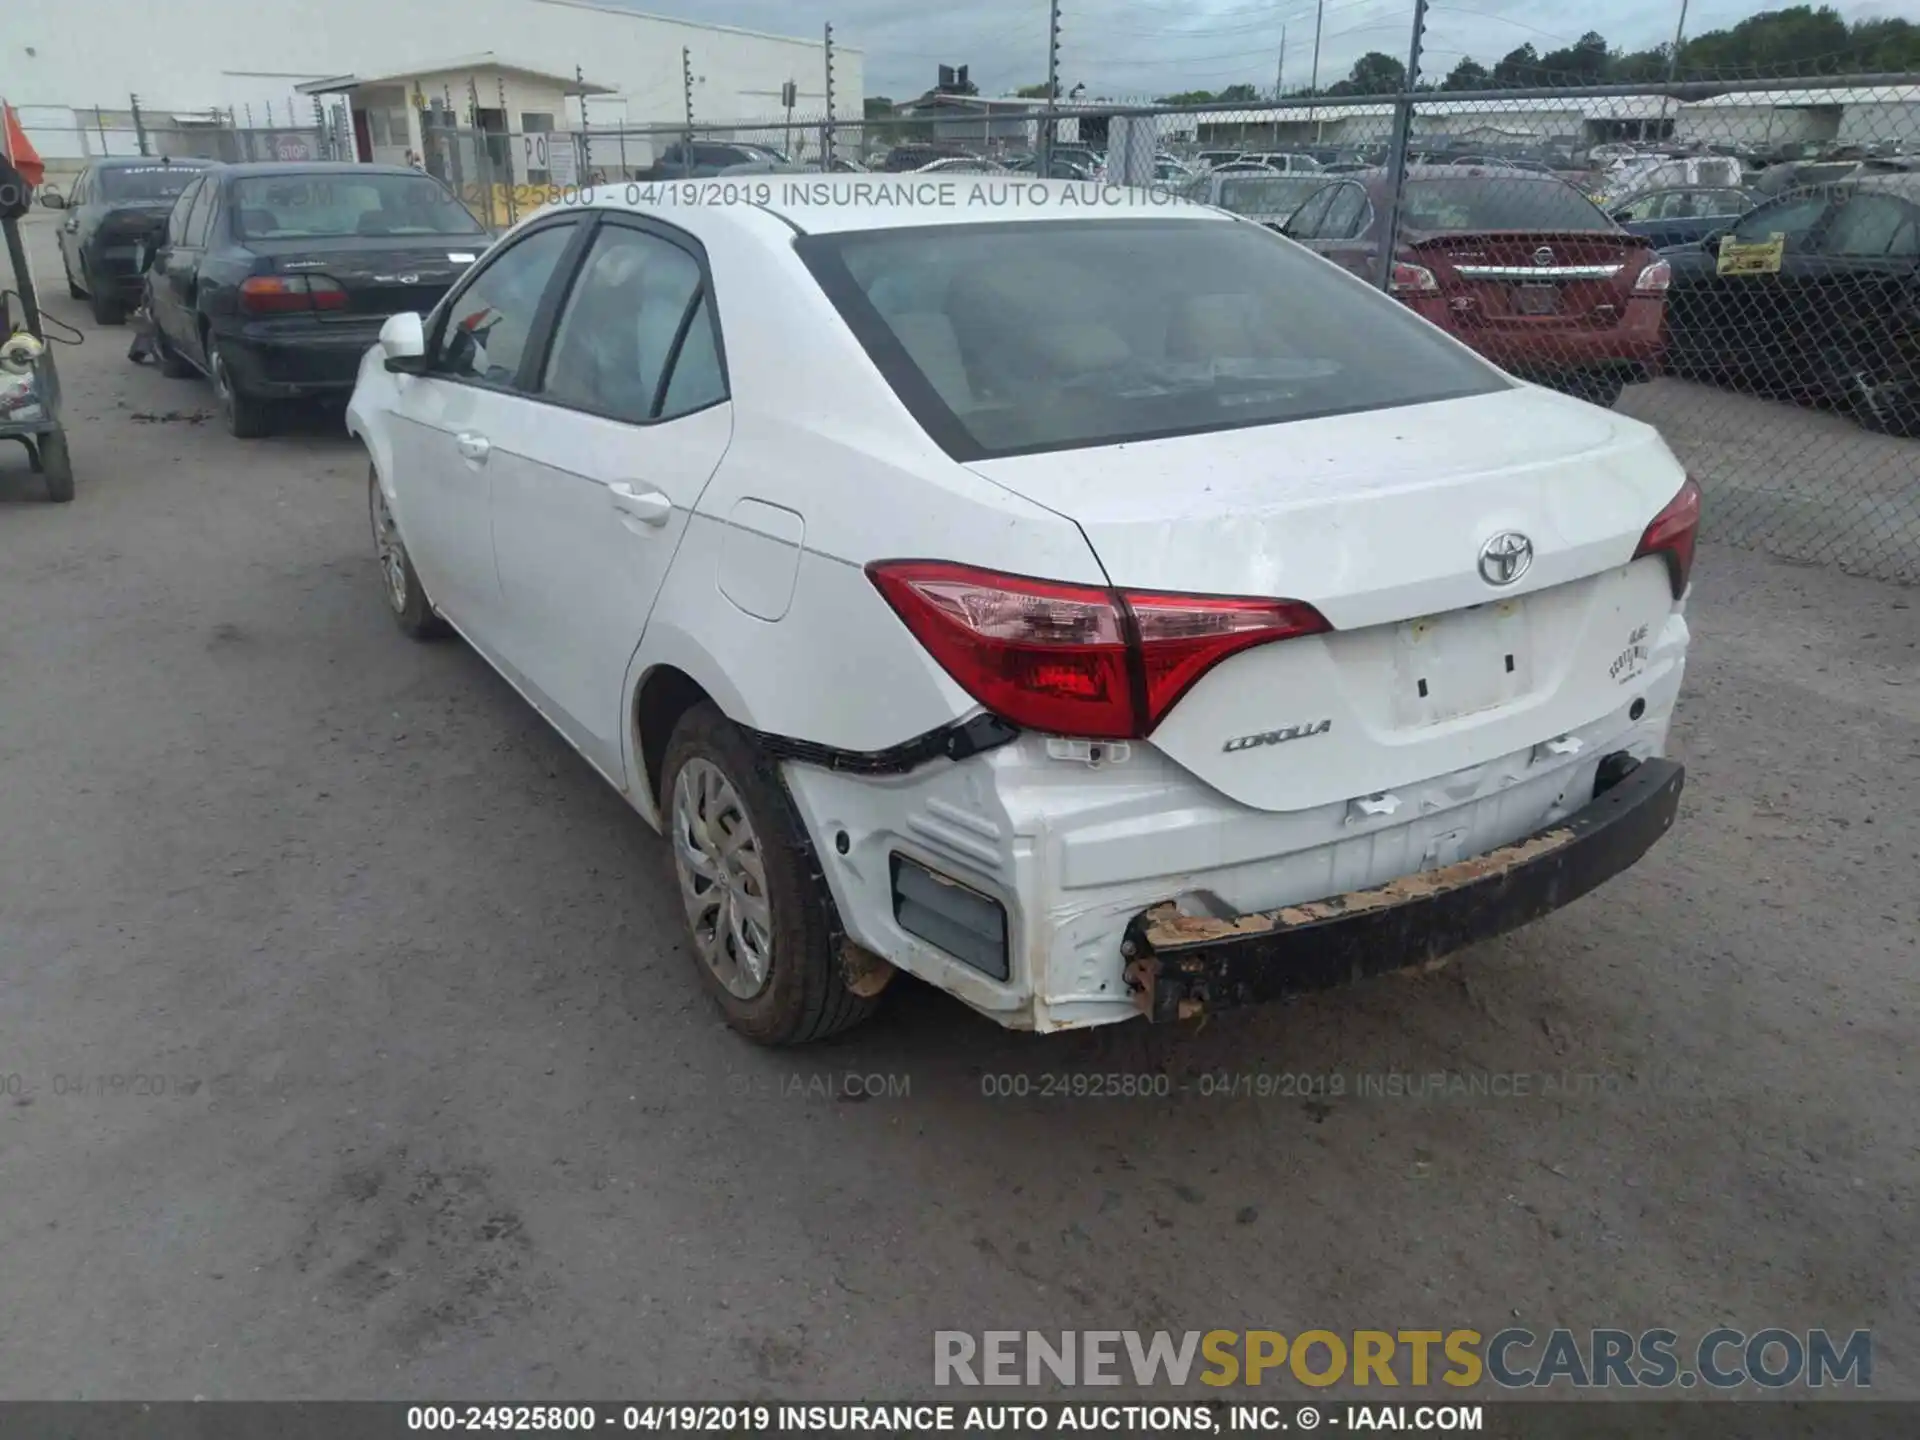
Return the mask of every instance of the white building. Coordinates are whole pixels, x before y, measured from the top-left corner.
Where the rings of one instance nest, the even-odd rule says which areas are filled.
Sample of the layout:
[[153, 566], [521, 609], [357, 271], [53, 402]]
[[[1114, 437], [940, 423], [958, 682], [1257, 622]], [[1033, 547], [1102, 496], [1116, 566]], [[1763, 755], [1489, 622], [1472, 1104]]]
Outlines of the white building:
[[[467, 123], [470, 78], [484, 108], [503, 112], [506, 131], [578, 129], [580, 92], [588, 93], [590, 127], [678, 125], [686, 120], [688, 71], [695, 122], [783, 117], [782, 90], [792, 82], [795, 124], [816, 123], [827, 115], [824, 37], [791, 38], [649, 15], [606, 0], [173, 0], [0, 0], [0, 95], [18, 108], [31, 139], [50, 161], [124, 151], [96, 110], [128, 114], [134, 94], [154, 128], [205, 124], [214, 111], [230, 111], [238, 124], [312, 126], [316, 100], [342, 96], [369, 118], [355, 128], [386, 159], [410, 147], [394, 130], [416, 88], [430, 99], [452, 95], [462, 124]], [[834, 119], [857, 118], [863, 113], [862, 55], [835, 44]], [[353, 94], [363, 76], [366, 95]]]

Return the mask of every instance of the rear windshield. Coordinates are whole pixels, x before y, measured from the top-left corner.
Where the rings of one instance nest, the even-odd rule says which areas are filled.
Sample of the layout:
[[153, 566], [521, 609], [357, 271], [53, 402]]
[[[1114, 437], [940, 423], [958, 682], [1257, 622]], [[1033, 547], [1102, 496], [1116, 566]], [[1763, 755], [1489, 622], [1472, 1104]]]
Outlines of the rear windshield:
[[249, 176], [236, 181], [233, 196], [239, 236], [244, 239], [301, 239], [355, 236], [474, 235], [483, 231], [471, 213], [444, 187], [426, 176], [326, 172], [307, 176], [289, 175]]
[[109, 201], [170, 201], [178, 198], [202, 172], [202, 167], [194, 166], [155, 166], [106, 167], [98, 171], [101, 197]]
[[1261, 227], [1212, 219], [1127, 219], [968, 224], [816, 235], [795, 242], [801, 255], [896, 393], [934, 439], [961, 460], [1269, 424], [1499, 391], [1508, 381], [1397, 303]]
[[1290, 216], [1309, 197], [1327, 186], [1328, 180], [1319, 175], [1291, 177], [1268, 177], [1249, 175], [1243, 177], [1218, 179], [1218, 203], [1221, 207], [1243, 215]]
[[1575, 188], [1555, 179], [1542, 179], [1507, 171], [1501, 175], [1409, 180], [1405, 186], [1402, 224], [1409, 229], [1432, 232], [1533, 231], [1613, 231], [1617, 228], [1604, 213]]

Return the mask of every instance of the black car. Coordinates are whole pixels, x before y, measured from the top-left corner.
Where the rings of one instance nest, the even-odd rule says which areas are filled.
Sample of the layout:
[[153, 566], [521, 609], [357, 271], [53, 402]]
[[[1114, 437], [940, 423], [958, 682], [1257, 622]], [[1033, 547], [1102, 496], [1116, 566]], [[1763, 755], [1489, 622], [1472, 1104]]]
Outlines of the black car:
[[201, 371], [212, 380], [227, 428], [238, 437], [262, 436], [271, 429], [276, 399], [344, 397], [352, 391], [361, 359], [394, 312], [429, 312], [490, 243], [488, 232], [443, 184], [415, 169], [347, 163], [256, 163], [212, 167], [177, 200], [147, 271], [147, 304], [154, 326], [154, 343], [164, 372], [181, 378]]
[[1877, 174], [1774, 197], [1699, 244], [1665, 252], [1672, 273], [1666, 308], [1669, 366], [1678, 372], [1715, 380], [1741, 380], [1796, 397], [1845, 404], [1864, 424], [1896, 434], [1920, 436], [1920, 174]]
[[136, 260], [143, 242], [152, 245], [164, 231], [167, 215], [183, 191], [204, 172], [210, 162], [194, 159], [139, 158], [97, 160], [81, 174], [66, 199], [57, 240], [70, 296], [89, 301], [94, 319], [101, 324], [121, 324], [129, 306], [139, 301], [143, 278]]
[[1762, 198], [1757, 193], [1736, 187], [1698, 186], [1665, 187], [1636, 194], [1611, 208], [1609, 214], [1631, 233], [1642, 235], [1657, 249], [1694, 244], [1710, 234], [1730, 228]]

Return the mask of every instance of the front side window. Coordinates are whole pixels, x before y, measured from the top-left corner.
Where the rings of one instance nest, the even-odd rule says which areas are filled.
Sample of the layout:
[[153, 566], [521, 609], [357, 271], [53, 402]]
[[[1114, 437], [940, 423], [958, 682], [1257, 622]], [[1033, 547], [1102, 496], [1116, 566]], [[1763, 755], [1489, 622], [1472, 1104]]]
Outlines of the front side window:
[[1500, 391], [1510, 382], [1391, 299], [1359, 284], [1264, 228], [1209, 219], [1128, 218], [885, 229], [803, 237], [795, 246], [875, 364], [922, 426], [955, 458], [965, 460], [1292, 421]]
[[326, 173], [250, 176], [238, 180], [233, 187], [241, 240], [344, 238], [352, 236], [479, 236], [486, 232], [451, 192], [427, 175]]
[[657, 235], [617, 224], [602, 227], [567, 300], [547, 364], [543, 394], [557, 402], [637, 423], [656, 418], [667, 370], [702, 285], [700, 265], [688, 251]]
[[218, 189], [217, 183], [210, 181], [199, 187], [186, 223], [185, 244], [195, 247], [206, 245]]
[[177, 246], [185, 244], [189, 220], [199, 193], [197, 188], [190, 186], [175, 203], [168, 222], [168, 243]]
[[1777, 233], [1790, 243], [1804, 239], [1827, 212], [1832, 201], [1825, 191], [1810, 191], [1783, 197], [1747, 215], [1734, 229], [1733, 237], [1740, 244], [1764, 243]]
[[453, 300], [448, 311], [444, 341], [439, 345], [433, 371], [449, 377], [475, 380], [494, 385], [514, 384], [543, 294], [575, 234], [576, 226], [569, 222], [535, 230], [492, 259]]

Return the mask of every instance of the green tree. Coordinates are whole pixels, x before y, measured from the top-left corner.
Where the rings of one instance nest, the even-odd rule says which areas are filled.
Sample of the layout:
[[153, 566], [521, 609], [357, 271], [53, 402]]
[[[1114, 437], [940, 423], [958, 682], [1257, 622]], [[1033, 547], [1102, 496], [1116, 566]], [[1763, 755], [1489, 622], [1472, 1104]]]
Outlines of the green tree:
[[1212, 103], [1218, 98], [1214, 92], [1206, 90], [1191, 90], [1158, 97], [1155, 104], [1174, 106], [1185, 106]]
[[[1018, 87], [1014, 92], [1015, 97], [1027, 99], [1044, 99], [1049, 98], [1049, 86], [1045, 81], [1035, 84], [1027, 85]], [[1053, 89], [1052, 98], [1058, 98], [1059, 93], [1057, 81]]]
[[1539, 58], [1534, 46], [1529, 42], [1511, 51], [1494, 65], [1490, 78], [1493, 88], [1509, 89], [1529, 87], [1539, 83]]
[[1221, 102], [1233, 102], [1248, 103], [1256, 101], [1260, 98], [1260, 93], [1252, 83], [1238, 83], [1227, 87], [1217, 93], [1215, 98]]
[[1406, 67], [1402, 62], [1382, 52], [1375, 51], [1366, 53], [1355, 62], [1347, 78], [1330, 87], [1328, 93], [1336, 95], [1367, 95], [1390, 94], [1403, 90], [1407, 81]]
[[1489, 72], [1470, 57], [1462, 57], [1449, 73], [1441, 86], [1442, 90], [1463, 91], [1481, 90], [1489, 86]]

